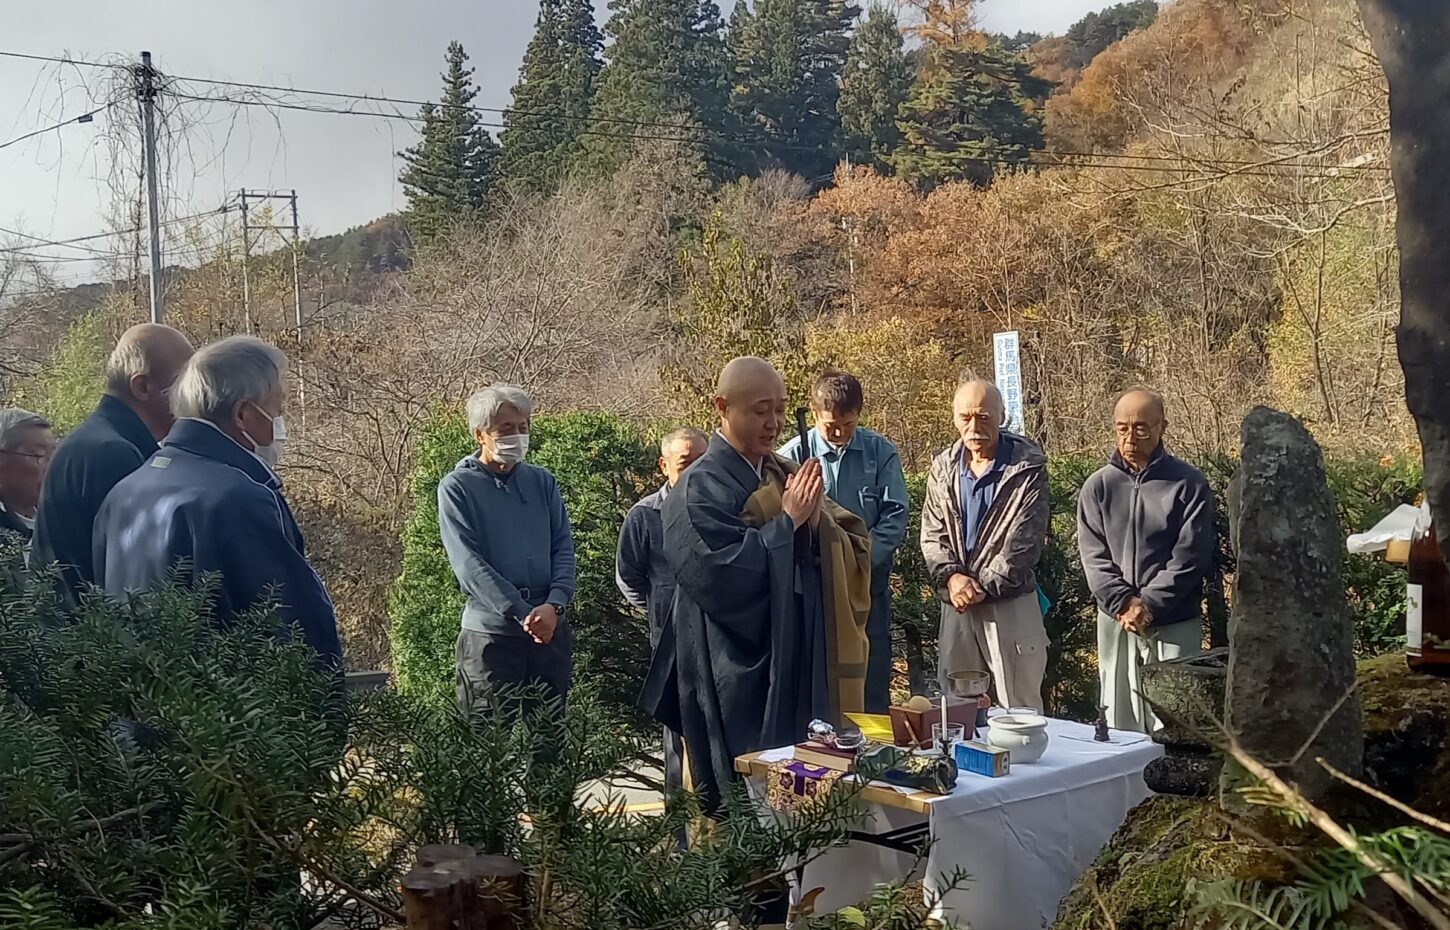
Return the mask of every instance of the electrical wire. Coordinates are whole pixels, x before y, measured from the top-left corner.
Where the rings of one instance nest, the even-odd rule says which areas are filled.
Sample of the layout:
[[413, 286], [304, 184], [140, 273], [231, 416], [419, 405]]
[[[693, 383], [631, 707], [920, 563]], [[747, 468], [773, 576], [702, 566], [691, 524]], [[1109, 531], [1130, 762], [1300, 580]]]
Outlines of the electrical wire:
[[[146, 226], [138, 226], [60, 240], [45, 240], [45, 245], [54, 246], [67, 246], [75, 243], [86, 242], [113, 236], [126, 235], [145, 231]], [[163, 221], [158, 225], [165, 227], [192, 220], [227, 213], [234, 209], [230, 199], [215, 209]], [[0, 254], [20, 254], [34, 249], [40, 246], [26, 246], [20, 247], [0, 248]]]
[[[1011, 159], [989, 156], [957, 155], [957, 159], [1003, 167], [1073, 167], [1157, 173], [1182, 174], [1192, 171], [1194, 165], [1205, 171], [1207, 166], [1191, 160], [1181, 159], [1188, 167], [1171, 167], [1164, 165], [1117, 164], [1102, 160], [1121, 157], [1111, 153], [1101, 153], [1093, 157], [1100, 160], [1063, 162]], [[296, 111], [394, 120], [417, 124], [427, 123], [423, 117], [366, 110], [347, 109], [251, 98], [195, 95], [170, 92], [170, 96], [195, 102], [220, 103]], [[1260, 177], [1275, 178], [1294, 177], [1326, 180], [1341, 177], [1330, 170], [1355, 170], [1356, 166], [1316, 166], [1317, 172], [1302, 172], [1303, 166], [1274, 162], [1244, 162], [1244, 170], [1233, 169], [1223, 172], [1236, 177]], [[577, 134], [627, 140], [673, 142], [688, 144], [722, 144], [721, 140], [697, 137], [651, 135], [632, 133], [614, 133], [601, 130], [582, 130]], [[774, 149], [819, 152], [818, 147], [766, 141], [763, 146]], [[1034, 149], [1032, 158], [1066, 154]], [[478, 125], [488, 128], [503, 128], [503, 124], [479, 121]], [[1185, 180], [1210, 180], [1213, 174]], [[750, 143], [727, 143], [743, 146]]]
[[[1255, 171], [1230, 171], [1236, 176], [1278, 177], [1296, 169], [1311, 168], [1321, 173], [1295, 176], [1323, 179], [1338, 178], [1349, 172], [1390, 172], [1388, 165], [1328, 165], [1290, 161], [1255, 161], [1239, 159], [1201, 159], [1184, 156], [1132, 153], [1082, 152], [1043, 149], [1034, 151], [1033, 159], [1094, 159], [1093, 163], [1071, 162], [1073, 166], [1103, 169], [1180, 172], [1179, 168], [1155, 169], [1151, 166], [1114, 165], [1101, 160], [1170, 161], [1193, 165], [1205, 170], [1224, 166], [1259, 169]], [[261, 91], [406, 106], [440, 106], [434, 102], [370, 94], [288, 87], [281, 85], [174, 75], [165, 75], [165, 83], [186, 82]], [[556, 111], [476, 106], [470, 104], [459, 108], [477, 114], [535, 117], [576, 122], [602, 123], [687, 133], [692, 128], [681, 124], [590, 115], [580, 116]], [[200, 102], [218, 102], [340, 115], [359, 115], [416, 123], [426, 122], [419, 115], [321, 107], [296, 103], [186, 94], [162, 88], [175, 97]], [[581, 130], [578, 134], [614, 138], [694, 144], [722, 144], [741, 148], [758, 142], [768, 149], [818, 152], [820, 148], [773, 140], [729, 140], [691, 136], [604, 132], [597, 130]], [[110, 69], [126, 69], [127, 65], [0, 51], [0, 56]], [[1023, 161], [965, 156], [967, 160], [1019, 167]], [[486, 128], [508, 128], [505, 123], [480, 122]], [[1035, 161], [1031, 164], [1049, 165], [1053, 162]]]
[[126, 70], [129, 66], [116, 63], [105, 63], [65, 57], [47, 56], [8, 51], [0, 51], [0, 57], [56, 63], [85, 67]]
[[40, 128], [6, 141], [0, 144], [0, 150], [43, 134], [54, 131], [72, 124], [80, 124], [92, 122], [95, 116], [115, 106], [117, 101], [112, 101], [96, 109], [45, 127]]

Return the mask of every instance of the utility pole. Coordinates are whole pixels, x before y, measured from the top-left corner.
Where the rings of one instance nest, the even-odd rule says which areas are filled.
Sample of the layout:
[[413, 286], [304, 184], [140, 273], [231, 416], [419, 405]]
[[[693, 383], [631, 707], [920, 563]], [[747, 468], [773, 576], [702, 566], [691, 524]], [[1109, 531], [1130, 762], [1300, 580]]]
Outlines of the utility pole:
[[164, 294], [162, 286], [162, 259], [160, 245], [157, 162], [154, 113], [156, 93], [155, 76], [150, 51], [141, 51], [141, 64], [133, 71], [138, 80], [137, 97], [141, 104], [143, 124], [146, 182], [147, 180], [150, 274], [150, 300], [151, 322], [162, 323], [164, 312]]
[[242, 278], [245, 330], [248, 335], [253, 334], [253, 323], [250, 304], [249, 262], [250, 254], [250, 235], [251, 227], [249, 219], [248, 192], [243, 188], [239, 193], [242, 219], [242, 240], [243, 244], [242, 267]]
[[300, 238], [300, 226], [298, 216], [298, 205], [296, 192], [294, 188], [289, 194], [292, 223], [292, 255], [293, 287], [296, 333], [296, 339], [300, 350], [302, 343], [302, 333], [303, 325], [301, 305], [301, 296], [299, 266]]
[[[242, 210], [243, 258], [243, 295], [247, 332], [252, 334], [254, 326], [250, 303], [249, 266], [251, 235], [252, 231], [290, 231], [291, 260], [293, 274], [294, 334], [300, 356], [293, 363], [301, 373], [300, 351], [303, 343], [303, 319], [301, 305], [300, 266], [300, 226], [297, 194], [295, 189], [288, 191], [250, 191], [242, 188], [239, 192]], [[287, 226], [274, 223], [255, 225], [251, 224], [249, 211], [250, 203], [269, 200], [284, 200], [289, 202], [291, 223]], [[305, 427], [306, 411], [305, 382], [299, 378], [299, 402]]]

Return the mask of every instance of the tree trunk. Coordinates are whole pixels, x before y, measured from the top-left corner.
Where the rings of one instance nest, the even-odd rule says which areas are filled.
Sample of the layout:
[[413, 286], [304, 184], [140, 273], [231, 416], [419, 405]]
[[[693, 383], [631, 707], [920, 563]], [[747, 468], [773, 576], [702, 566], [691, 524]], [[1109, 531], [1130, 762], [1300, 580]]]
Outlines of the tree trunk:
[[1397, 239], [1400, 255], [1401, 320], [1396, 334], [1399, 359], [1405, 375], [1407, 405], [1417, 424], [1423, 452], [1425, 490], [1434, 515], [1442, 553], [1450, 554], [1450, 170], [1450, 118], [1450, 0], [1357, 0], [1374, 50], [1387, 76], [1390, 90], [1391, 167], [1397, 202]]
[[478, 855], [470, 845], [432, 845], [418, 849], [418, 865], [404, 876], [401, 885], [408, 930], [517, 930], [525, 926], [526, 876], [519, 862], [503, 857]]

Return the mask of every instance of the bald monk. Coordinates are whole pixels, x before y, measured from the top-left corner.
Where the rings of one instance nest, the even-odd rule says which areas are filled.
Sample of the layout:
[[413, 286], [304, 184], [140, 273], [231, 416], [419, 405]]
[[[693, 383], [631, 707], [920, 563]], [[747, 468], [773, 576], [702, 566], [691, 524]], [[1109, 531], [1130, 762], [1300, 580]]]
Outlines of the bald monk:
[[119, 481], [141, 466], [156, 450], [173, 423], [168, 394], [194, 350], [185, 335], [167, 326], [147, 323], [131, 327], [121, 337], [106, 364], [104, 393], [95, 411], [63, 439], [52, 462], [39, 501], [30, 562], [33, 570], [59, 564], [62, 595], [73, 603], [84, 584], [95, 582], [92, 560], [92, 526], [103, 499]]
[[844, 713], [863, 709], [871, 571], [869, 533], [861, 519], [825, 499], [820, 460], [812, 458], [800, 466], [775, 454], [786, 420], [786, 389], [780, 374], [766, 361], [750, 357], [733, 360], [722, 370], [713, 402], [721, 422], [704, 455], [684, 474], [662, 507], [664, 551], [677, 583], [672, 620], [663, 632], [641, 701], [647, 711], [684, 736], [694, 785], [707, 811], [717, 812], [737, 755], [804, 739], [807, 726], [815, 716], [840, 724]]

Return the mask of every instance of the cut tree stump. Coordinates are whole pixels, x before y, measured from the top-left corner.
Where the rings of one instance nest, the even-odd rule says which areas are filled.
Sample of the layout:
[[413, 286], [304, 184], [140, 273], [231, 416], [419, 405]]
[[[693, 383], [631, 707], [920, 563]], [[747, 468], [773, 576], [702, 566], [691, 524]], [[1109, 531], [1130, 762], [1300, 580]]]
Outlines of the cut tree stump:
[[521, 864], [507, 857], [479, 855], [470, 845], [433, 845], [419, 848], [417, 865], [405, 875], [401, 883], [407, 930], [522, 930], [526, 925], [527, 877]]

